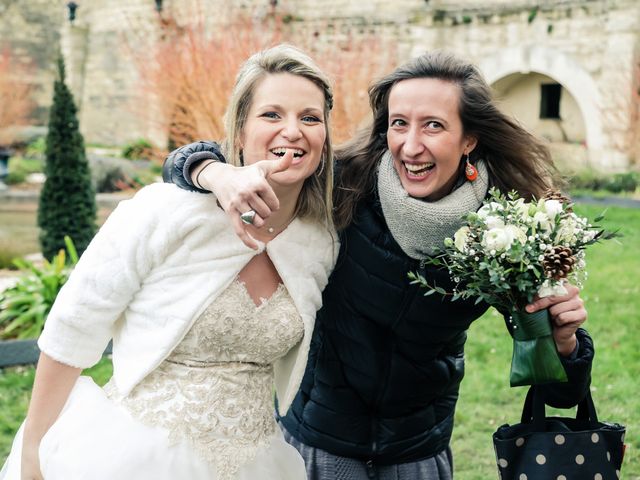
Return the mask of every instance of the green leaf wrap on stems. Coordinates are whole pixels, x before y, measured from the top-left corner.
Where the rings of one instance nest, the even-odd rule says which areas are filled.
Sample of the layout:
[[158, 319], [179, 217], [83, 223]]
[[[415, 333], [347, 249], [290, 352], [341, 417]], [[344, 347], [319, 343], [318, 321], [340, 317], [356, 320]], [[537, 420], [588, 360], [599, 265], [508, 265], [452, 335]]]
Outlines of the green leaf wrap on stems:
[[514, 327], [513, 334], [513, 352], [510, 376], [510, 383], [511, 387], [518, 386], [562, 382], [567, 382], [567, 376], [558, 354], [552, 334], [549, 312], [545, 309], [532, 313], [524, 311], [515, 311], [511, 313], [511, 319]]

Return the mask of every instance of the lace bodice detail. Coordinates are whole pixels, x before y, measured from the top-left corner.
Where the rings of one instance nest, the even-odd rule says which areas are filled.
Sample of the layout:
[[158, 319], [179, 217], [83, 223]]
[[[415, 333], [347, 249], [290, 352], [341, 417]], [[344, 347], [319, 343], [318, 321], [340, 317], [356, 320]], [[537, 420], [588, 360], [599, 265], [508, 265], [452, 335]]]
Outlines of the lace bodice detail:
[[285, 287], [281, 284], [271, 298], [256, 306], [243, 284], [235, 280], [205, 311], [197, 320], [181, 342], [161, 365], [144, 379], [128, 396], [120, 401], [135, 416], [145, 423], [166, 428], [173, 442], [186, 438], [200, 455], [216, 467], [220, 479], [232, 478], [241, 464], [253, 458], [258, 448], [267, 444], [277, 428], [273, 410], [273, 363], [301, 340], [305, 327]]

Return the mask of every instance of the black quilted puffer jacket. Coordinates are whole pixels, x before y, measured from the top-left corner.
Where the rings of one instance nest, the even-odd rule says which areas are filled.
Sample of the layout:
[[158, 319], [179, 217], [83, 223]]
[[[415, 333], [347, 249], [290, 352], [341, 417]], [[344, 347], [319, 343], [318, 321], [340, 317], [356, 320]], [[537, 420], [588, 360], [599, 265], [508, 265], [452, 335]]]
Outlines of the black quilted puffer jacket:
[[[340, 256], [323, 295], [323, 306], [318, 314], [306, 372], [299, 392], [288, 413], [280, 419], [285, 428], [301, 442], [341, 456], [352, 457], [382, 465], [416, 461], [436, 454], [448, 446], [452, 431], [454, 414], [460, 383], [464, 374], [464, 347], [468, 326], [487, 310], [487, 305], [461, 300], [454, 302], [437, 295], [424, 296], [418, 286], [409, 284], [407, 272], [419, 270], [429, 281], [450, 290], [451, 284], [446, 272], [429, 267], [422, 267], [402, 251], [389, 232], [376, 195], [360, 201], [354, 222], [340, 234], [341, 244]], [[571, 382], [547, 389], [547, 403], [559, 407], [573, 406], [581, 399], [589, 385], [593, 346], [590, 338], [584, 330], [578, 330], [579, 349], [572, 359], [562, 359]], [[188, 150], [167, 160], [165, 178], [190, 189], [181, 172]]]

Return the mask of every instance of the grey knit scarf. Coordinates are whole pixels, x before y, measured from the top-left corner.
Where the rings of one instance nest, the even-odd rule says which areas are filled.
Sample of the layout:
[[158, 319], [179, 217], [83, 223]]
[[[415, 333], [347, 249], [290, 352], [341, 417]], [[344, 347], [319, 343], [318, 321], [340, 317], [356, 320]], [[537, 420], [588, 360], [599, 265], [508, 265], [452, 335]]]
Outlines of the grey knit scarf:
[[483, 161], [478, 161], [475, 166], [478, 170], [478, 177], [474, 182], [466, 181], [440, 200], [430, 202], [409, 196], [403, 187], [394, 166], [391, 154], [387, 151], [381, 159], [378, 172], [378, 191], [385, 220], [394, 238], [409, 257], [420, 260], [432, 255], [444, 246], [443, 242], [446, 237], [452, 237], [455, 232], [463, 223], [461, 217], [467, 213], [478, 210], [488, 190], [488, 171]]

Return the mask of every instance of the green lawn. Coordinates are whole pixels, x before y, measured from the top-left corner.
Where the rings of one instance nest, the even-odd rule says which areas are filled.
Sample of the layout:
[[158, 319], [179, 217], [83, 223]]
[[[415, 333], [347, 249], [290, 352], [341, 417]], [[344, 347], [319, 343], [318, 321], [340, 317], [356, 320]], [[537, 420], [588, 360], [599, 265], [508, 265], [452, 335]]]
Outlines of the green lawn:
[[[603, 224], [610, 229], [619, 229], [624, 237], [592, 246], [587, 252], [587, 266], [589, 276], [582, 294], [589, 313], [588, 321], [585, 326], [593, 337], [596, 349], [592, 380], [592, 392], [600, 419], [621, 423], [627, 426], [627, 448], [622, 471], [622, 479], [640, 480], [640, 457], [634, 450], [640, 447], [640, 391], [638, 387], [640, 375], [640, 336], [637, 332], [640, 300], [640, 209], [609, 207]], [[466, 348], [466, 373], [456, 414], [453, 449], [457, 480], [482, 480], [498, 478], [491, 436], [499, 425], [519, 422], [526, 387], [510, 388], [508, 384], [511, 349], [511, 341], [505, 329], [503, 319], [493, 310], [472, 325]], [[593, 218], [602, 212], [602, 206], [580, 205], [575, 210], [580, 214]], [[574, 415], [574, 410], [556, 411], [549, 409], [548, 413], [560, 415]]]
[[[0, 372], [0, 464], [3, 464], [11, 448], [13, 437], [23, 421], [28, 405], [31, 387], [34, 379], [35, 368], [31, 367], [13, 367]], [[104, 385], [112, 375], [112, 367], [110, 359], [104, 358], [95, 366], [82, 373], [89, 375], [100, 385]]]
[[[640, 447], [640, 397], [637, 385], [640, 377], [640, 337], [637, 332], [640, 289], [640, 209], [610, 207], [604, 224], [611, 229], [619, 228], [625, 237], [593, 246], [588, 252], [587, 259], [590, 275], [582, 295], [586, 302], [589, 313], [589, 320], [586, 325], [594, 339], [597, 352], [594, 367], [592, 389], [600, 419], [627, 424], [627, 450], [622, 471], [624, 480], [640, 480], [640, 457], [634, 451]], [[500, 424], [518, 422], [525, 388], [509, 388], [508, 381], [511, 350], [511, 341], [506, 332], [502, 318], [491, 311], [471, 327], [467, 347], [467, 373], [463, 384], [456, 416], [453, 447], [457, 480], [483, 480], [497, 478], [491, 435]], [[12, 436], [24, 417], [33, 376], [33, 368], [19, 368], [0, 372], [0, 462], [9, 451]], [[110, 375], [111, 365], [106, 359], [89, 373], [102, 385]], [[580, 206], [575, 210], [592, 218], [601, 213], [602, 206]], [[570, 411], [559, 414], [574, 414]]]

